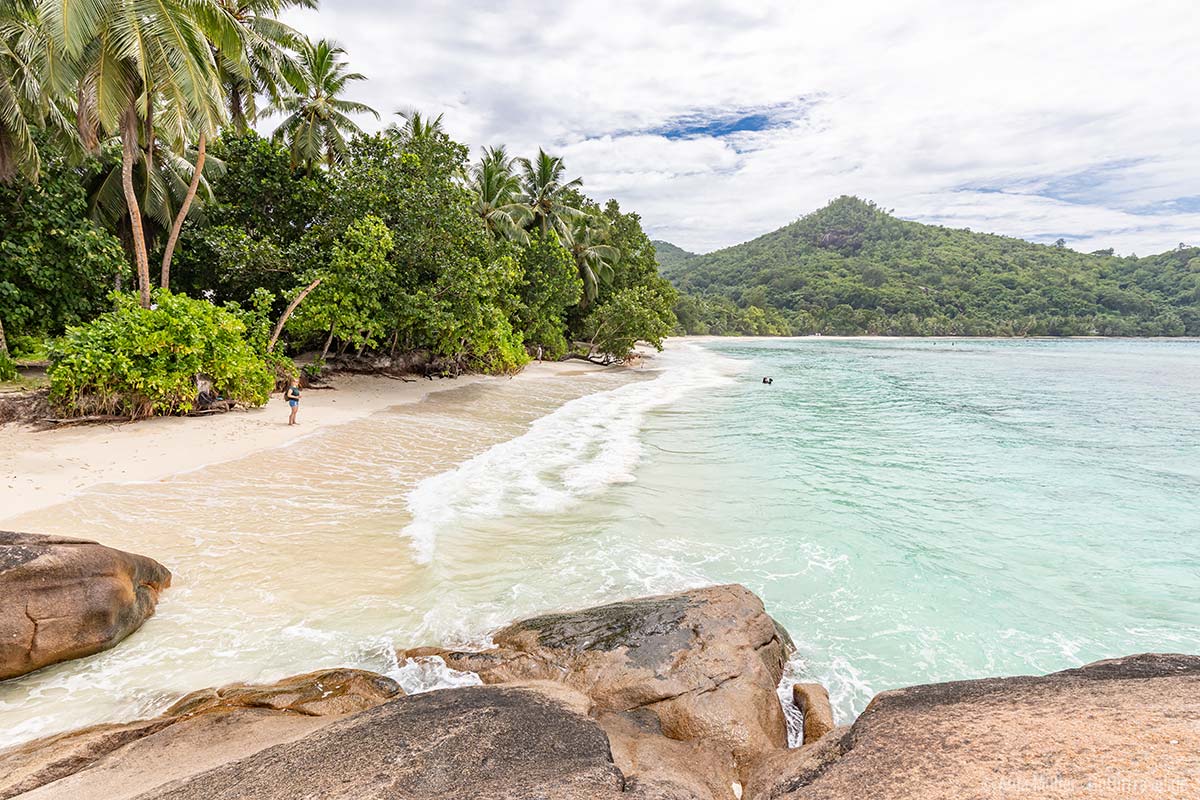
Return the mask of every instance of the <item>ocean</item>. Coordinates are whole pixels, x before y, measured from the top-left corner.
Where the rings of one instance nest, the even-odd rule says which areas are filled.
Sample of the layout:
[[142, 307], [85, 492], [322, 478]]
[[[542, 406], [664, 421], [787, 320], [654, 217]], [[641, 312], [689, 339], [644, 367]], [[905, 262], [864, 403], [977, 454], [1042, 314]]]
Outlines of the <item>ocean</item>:
[[350, 665], [387, 672], [413, 692], [472, 680], [396, 659], [394, 649], [429, 644], [486, 645], [488, 632], [517, 617], [713, 583], [741, 582], [760, 595], [797, 644], [787, 680], [816, 680], [828, 686], [840, 722], [849, 722], [878, 691], [917, 683], [998, 675], [1043, 673], [1144, 650], [1200, 653], [1200, 340], [813, 339], [678, 341], [640, 369], [463, 387], [301, 440], [293, 446], [154, 483], [101, 486], [70, 502], [17, 520], [26, 531], [83, 535], [159, 559], [176, 573], [155, 617], [115, 650], [0, 684], [0, 746], [71, 727], [156, 713], [185, 691], [236, 681], [265, 681], [318, 668]]

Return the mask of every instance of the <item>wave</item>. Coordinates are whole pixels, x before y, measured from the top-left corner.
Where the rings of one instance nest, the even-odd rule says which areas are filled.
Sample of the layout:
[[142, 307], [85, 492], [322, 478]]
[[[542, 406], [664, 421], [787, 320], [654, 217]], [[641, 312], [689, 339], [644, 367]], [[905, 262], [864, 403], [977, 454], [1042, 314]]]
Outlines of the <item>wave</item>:
[[411, 540], [417, 562], [428, 563], [434, 558], [438, 532], [451, 526], [514, 514], [559, 512], [614, 485], [634, 481], [633, 472], [644, 452], [640, 436], [647, 412], [669, 405], [692, 391], [729, 384], [740, 363], [686, 343], [664, 352], [656, 361], [663, 366], [655, 379], [635, 381], [617, 388], [571, 400], [552, 413], [535, 421], [524, 435], [495, 446], [455, 468], [423, 480], [406, 498], [412, 521], [400, 532]]

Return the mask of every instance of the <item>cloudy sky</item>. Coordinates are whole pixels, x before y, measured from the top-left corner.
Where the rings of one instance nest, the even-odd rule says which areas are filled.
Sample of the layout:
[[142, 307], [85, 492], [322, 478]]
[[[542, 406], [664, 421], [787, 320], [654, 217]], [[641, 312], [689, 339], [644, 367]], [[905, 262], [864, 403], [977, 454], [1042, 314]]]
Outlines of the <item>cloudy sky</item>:
[[444, 116], [449, 133], [473, 147], [503, 143], [520, 154], [542, 147], [565, 157], [570, 174], [583, 177], [588, 194], [639, 212], [650, 235], [701, 252], [735, 244], [781, 226], [845, 193], [871, 199], [905, 218], [1047, 241], [1062, 237], [1075, 249], [1148, 254], [1200, 239], [1200, 4], [1193, 0], [914, 0], [679, 2], [608, 0], [602, 2], [324, 0], [319, 11], [288, 12], [287, 20], [311, 37], [330, 36], [346, 47], [352, 66], [370, 78], [352, 93], [385, 115], [409, 107]]

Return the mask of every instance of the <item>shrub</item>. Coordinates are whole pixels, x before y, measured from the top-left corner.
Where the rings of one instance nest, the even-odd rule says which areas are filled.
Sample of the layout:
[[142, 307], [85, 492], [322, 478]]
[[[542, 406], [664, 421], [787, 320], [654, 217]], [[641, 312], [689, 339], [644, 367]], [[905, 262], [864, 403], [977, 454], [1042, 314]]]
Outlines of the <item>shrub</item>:
[[103, 314], [89, 324], [71, 328], [50, 350], [50, 403], [65, 415], [118, 414], [135, 418], [159, 414], [187, 413], [195, 406], [201, 378], [210, 381], [214, 394], [251, 407], [265, 403], [275, 382], [271, 370], [245, 337], [246, 327], [232, 310], [162, 290], [155, 295], [156, 307], [142, 310], [133, 294], [113, 294], [116, 310]]
[[299, 371], [294, 361], [283, 353], [280, 348], [268, 350], [269, 341], [274, 326], [272, 320], [272, 308], [274, 297], [271, 291], [259, 286], [253, 293], [250, 300], [249, 308], [244, 309], [236, 303], [226, 303], [226, 308], [245, 325], [246, 333], [245, 338], [255, 353], [263, 359], [274, 380], [274, 389], [280, 391], [291, 385], [291, 382], [299, 376]]
[[17, 377], [17, 372], [16, 365], [6, 352], [0, 351], [0, 382], [14, 381]]

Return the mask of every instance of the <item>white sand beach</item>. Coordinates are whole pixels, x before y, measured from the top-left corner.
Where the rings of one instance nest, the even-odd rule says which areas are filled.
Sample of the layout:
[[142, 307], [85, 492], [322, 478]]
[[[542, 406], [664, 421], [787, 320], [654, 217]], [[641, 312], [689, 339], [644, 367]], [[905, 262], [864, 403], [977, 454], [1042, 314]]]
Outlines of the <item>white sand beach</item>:
[[524, 381], [579, 374], [600, 368], [578, 361], [533, 363], [516, 376], [489, 377], [474, 375], [455, 379], [403, 381], [387, 377], [347, 375], [333, 379], [332, 388], [305, 390], [296, 427], [287, 426], [288, 408], [281, 395], [274, 395], [265, 407], [198, 418], [156, 418], [130, 423], [73, 426], [49, 430], [17, 425], [0, 426], [0, 523], [34, 510], [60, 503], [88, 488], [105, 483], [149, 482], [286, 445], [300, 438], [359, 419], [392, 406], [418, 402], [431, 394], [482, 381]]

